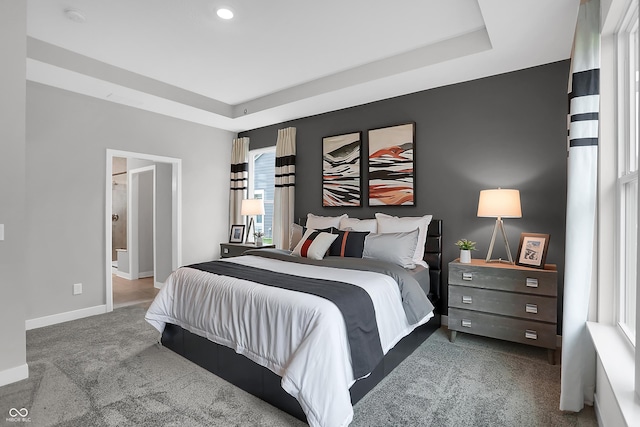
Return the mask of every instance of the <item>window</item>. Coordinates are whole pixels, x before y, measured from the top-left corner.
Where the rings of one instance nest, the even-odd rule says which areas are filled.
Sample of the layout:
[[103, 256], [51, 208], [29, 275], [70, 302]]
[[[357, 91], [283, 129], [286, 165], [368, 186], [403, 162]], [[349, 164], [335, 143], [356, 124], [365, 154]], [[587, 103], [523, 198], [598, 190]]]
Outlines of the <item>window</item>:
[[636, 328], [636, 314], [638, 227], [638, 82], [639, 75], [638, 56], [639, 41], [638, 36], [638, 5], [634, 2], [623, 20], [617, 35], [618, 97], [618, 164], [617, 193], [619, 222], [618, 233], [618, 272], [619, 284], [618, 295], [618, 324], [635, 346]]
[[273, 236], [274, 189], [275, 175], [275, 147], [269, 147], [249, 151], [249, 198], [263, 199], [265, 211], [265, 215], [257, 216], [255, 220], [255, 231], [264, 233], [263, 243], [271, 243]]

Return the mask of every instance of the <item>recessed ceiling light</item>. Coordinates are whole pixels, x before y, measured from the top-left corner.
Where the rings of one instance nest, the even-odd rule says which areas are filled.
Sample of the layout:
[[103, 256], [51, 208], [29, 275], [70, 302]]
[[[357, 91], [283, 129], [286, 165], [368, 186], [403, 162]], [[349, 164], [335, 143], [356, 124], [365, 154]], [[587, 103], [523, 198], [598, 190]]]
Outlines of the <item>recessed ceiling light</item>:
[[223, 19], [228, 20], [232, 19], [234, 15], [232, 11], [230, 9], [226, 8], [219, 8], [216, 13], [219, 17]]
[[70, 20], [77, 23], [82, 23], [86, 22], [86, 18], [85, 16], [80, 10], [72, 8], [68, 8], [64, 10], [64, 12], [65, 16]]

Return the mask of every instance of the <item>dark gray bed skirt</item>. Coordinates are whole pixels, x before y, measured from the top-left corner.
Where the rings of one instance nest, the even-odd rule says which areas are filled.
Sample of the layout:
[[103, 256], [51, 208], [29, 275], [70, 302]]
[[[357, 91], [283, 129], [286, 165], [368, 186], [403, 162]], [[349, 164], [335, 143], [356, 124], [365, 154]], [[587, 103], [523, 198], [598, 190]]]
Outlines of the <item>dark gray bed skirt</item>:
[[[306, 418], [296, 399], [291, 396], [281, 388], [281, 378], [269, 370], [255, 363], [244, 356], [227, 347], [215, 343], [172, 324], [167, 324], [162, 336], [162, 344], [166, 347], [240, 388], [305, 422]], [[385, 355], [383, 359], [369, 376], [356, 382], [350, 390], [352, 404], [356, 403], [428, 338], [432, 333], [440, 327], [440, 314], [436, 314], [430, 321], [414, 330], [411, 334], [405, 337], [392, 349]]]

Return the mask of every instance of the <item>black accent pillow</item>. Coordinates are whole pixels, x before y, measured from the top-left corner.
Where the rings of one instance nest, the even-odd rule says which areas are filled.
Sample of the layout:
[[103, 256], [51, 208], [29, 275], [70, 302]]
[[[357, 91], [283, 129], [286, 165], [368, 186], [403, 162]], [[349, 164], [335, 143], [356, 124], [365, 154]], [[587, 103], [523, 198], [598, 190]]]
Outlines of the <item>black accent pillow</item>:
[[351, 257], [362, 258], [362, 254], [364, 249], [364, 241], [369, 232], [361, 232], [345, 230], [335, 230], [333, 234], [338, 234], [337, 238], [331, 245], [329, 249], [329, 256]]

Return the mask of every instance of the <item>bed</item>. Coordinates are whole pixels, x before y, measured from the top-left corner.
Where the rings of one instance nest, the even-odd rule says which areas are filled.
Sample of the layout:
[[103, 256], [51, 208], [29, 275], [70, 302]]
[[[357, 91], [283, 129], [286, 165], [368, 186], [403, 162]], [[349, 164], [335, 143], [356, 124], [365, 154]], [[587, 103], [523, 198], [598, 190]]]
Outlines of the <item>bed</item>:
[[[146, 319], [161, 332], [163, 345], [244, 390], [314, 426], [348, 425], [352, 418], [352, 405], [358, 401], [440, 326], [441, 264], [442, 220], [432, 220], [428, 227], [423, 259], [429, 268], [398, 271], [385, 263], [362, 260], [352, 264], [344, 258], [328, 257], [320, 261], [304, 260], [291, 264], [291, 255], [277, 250], [248, 251], [245, 256], [189, 266], [178, 270], [171, 275], [147, 312]], [[374, 332], [347, 310], [354, 305], [366, 316], [368, 300], [372, 305], [369, 317], [373, 316]], [[414, 275], [428, 280], [419, 282], [429, 312], [411, 305], [411, 301], [423, 301], [406, 295], [416, 294]], [[308, 289], [303, 292], [291, 292], [286, 282], [300, 282], [302, 276], [309, 277]], [[344, 301], [345, 289], [356, 294], [350, 298], [365, 298], [356, 304]], [[388, 310], [380, 305], [396, 299], [401, 301]], [[317, 291], [338, 294], [337, 301], [330, 300], [332, 296], [313, 294]], [[379, 337], [377, 343], [371, 336]]]

